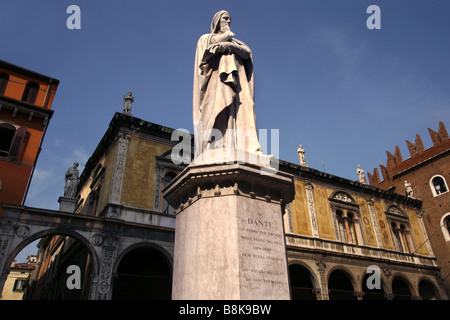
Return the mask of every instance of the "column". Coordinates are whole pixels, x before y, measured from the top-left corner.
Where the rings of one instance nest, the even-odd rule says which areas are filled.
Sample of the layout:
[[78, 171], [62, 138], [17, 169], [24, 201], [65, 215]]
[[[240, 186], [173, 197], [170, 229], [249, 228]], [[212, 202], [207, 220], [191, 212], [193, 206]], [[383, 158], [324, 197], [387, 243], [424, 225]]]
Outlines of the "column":
[[356, 240], [358, 245], [363, 245], [364, 243], [362, 235], [361, 230], [360, 222], [358, 218], [354, 218], [353, 221], [356, 235], [357, 239]]
[[321, 259], [316, 259], [316, 262], [317, 268], [319, 272], [320, 277], [319, 277], [322, 289], [321, 291], [322, 293], [322, 299], [320, 300], [329, 300], [329, 293], [327, 281], [325, 276], [326, 266], [326, 265], [323, 259], [319, 258]]
[[176, 220], [176, 229], [174, 249], [173, 281], [172, 298], [176, 300], [247, 300], [274, 299], [289, 300], [290, 296], [283, 216], [285, 204], [291, 202], [294, 196], [292, 176], [281, 172], [271, 175], [261, 175], [259, 169], [245, 164], [219, 164], [195, 165], [191, 164], [164, 189], [164, 196], [168, 203], [175, 208]]
[[118, 238], [114, 236], [109, 236], [98, 233], [92, 236], [93, 243], [96, 248], [99, 258], [98, 273], [94, 273], [91, 285], [90, 300], [110, 300], [112, 295], [112, 271], [116, 261], [118, 241]]
[[342, 218], [344, 222], [345, 228], [346, 229], [347, 243], [352, 243], [351, 233], [350, 232], [348, 220], [347, 212], [343, 212]]

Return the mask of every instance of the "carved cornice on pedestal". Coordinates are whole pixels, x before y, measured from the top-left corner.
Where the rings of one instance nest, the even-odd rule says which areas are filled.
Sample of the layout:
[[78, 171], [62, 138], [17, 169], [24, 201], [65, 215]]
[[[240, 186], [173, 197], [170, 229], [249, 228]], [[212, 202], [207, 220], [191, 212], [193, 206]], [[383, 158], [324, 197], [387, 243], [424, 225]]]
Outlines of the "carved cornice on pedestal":
[[178, 213], [192, 204], [200, 198], [236, 195], [279, 204], [285, 204], [291, 202], [294, 196], [292, 176], [281, 173], [274, 175], [261, 175], [259, 169], [255, 166], [244, 164], [225, 164], [223, 165], [207, 165], [189, 166], [163, 190], [165, 199], [175, 208], [175, 213]]

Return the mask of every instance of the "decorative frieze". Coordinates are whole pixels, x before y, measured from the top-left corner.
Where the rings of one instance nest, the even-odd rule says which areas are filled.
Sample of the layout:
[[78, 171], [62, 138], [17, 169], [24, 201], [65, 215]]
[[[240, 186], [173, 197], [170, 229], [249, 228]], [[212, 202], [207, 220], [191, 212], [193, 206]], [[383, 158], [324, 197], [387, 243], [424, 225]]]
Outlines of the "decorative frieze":
[[125, 169], [126, 160], [128, 143], [129, 143], [130, 137], [129, 135], [119, 132], [117, 138], [117, 143], [113, 169], [112, 176], [110, 193], [109, 198], [109, 202], [119, 204], [121, 199], [122, 187]]
[[305, 184], [307, 196], [308, 205], [311, 219], [312, 231], [314, 237], [319, 237], [319, 235], [317, 221], [315, 210], [314, 200], [313, 191], [313, 186], [312, 182], [307, 181]]
[[368, 206], [372, 222], [376, 237], [377, 244], [379, 248], [383, 248], [381, 236], [375, 213], [374, 206], [374, 202], [372, 198], [368, 198], [367, 201]]

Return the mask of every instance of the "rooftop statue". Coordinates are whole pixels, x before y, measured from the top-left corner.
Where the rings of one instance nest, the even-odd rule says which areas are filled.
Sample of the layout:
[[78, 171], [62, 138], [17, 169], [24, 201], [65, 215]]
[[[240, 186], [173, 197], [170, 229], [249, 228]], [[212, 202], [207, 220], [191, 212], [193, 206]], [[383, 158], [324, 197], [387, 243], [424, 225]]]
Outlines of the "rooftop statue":
[[131, 114], [132, 104], [133, 101], [134, 103], [134, 97], [132, 96], [132, 92], [129, 92], [124, 96], [123, 101], [123, 113], [126, 114]]
[[73, 167], [69, 167], [66, 172], [65, 175], [64, 197], [73, 198], [75, 198], [77, 189], [79, 182], [79, 170], [77, 169], [79, 164], [76, 161], [73, 165]]

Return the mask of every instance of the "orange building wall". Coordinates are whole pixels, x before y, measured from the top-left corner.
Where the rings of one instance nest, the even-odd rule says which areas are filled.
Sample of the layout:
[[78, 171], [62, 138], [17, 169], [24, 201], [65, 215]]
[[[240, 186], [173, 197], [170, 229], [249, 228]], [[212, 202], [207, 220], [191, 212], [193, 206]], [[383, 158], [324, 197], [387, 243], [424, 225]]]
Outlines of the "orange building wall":
[[[39, 117], [34, 115], [30, 117], [31, 112], [36, 112], [36, 107], [50, 110], [59, 82], [57, 79], [52, 80], [47, 77], [19, 67], [1, 61], [0, 66], [0, 73], [4, 73], [8, 74], [9, 78], [4, 94], [0, 96], [7, 104], [17, 105], [19, 110], [13, 117], [13, 111], [9, 109], [4, 109], [0, 110], [0, 120], [8, 121], [13, 123], [22, 127], [27, 127], [27, 132], [22, 144], [18, 159], [12, 159], [4, 157], [0, 157], [0, 177], [2, 184], [2, 188], [0, 191], [0, 203], [22, 204], [31, 175], [39, 153], [39, 149], [47, 123], [45, 123], [42, 115]], [[39, 90], [34, 104], [32, 105], [21, 101], [26, 84], [31, 81], [39, 85]], [[0, 205], [0, 218], [3, 214], [3, 209]]]
[[45, 109], [50, 109], [57, 89], [58, 82], [49, 85], [49, 83], [45, 81], [40, 80], [27, 76], [18, 74], [12, 71], [0, 67], [0, 73], [5, 73], [9, 75], [9, 81], [5, 91], [4, 96], [6, 96], [20, 101], [21, 99], [26, 85], [29, 81], [37, 83], [39, 85], [39, 89], [37, 97], [34, 105], [41, 107]]

